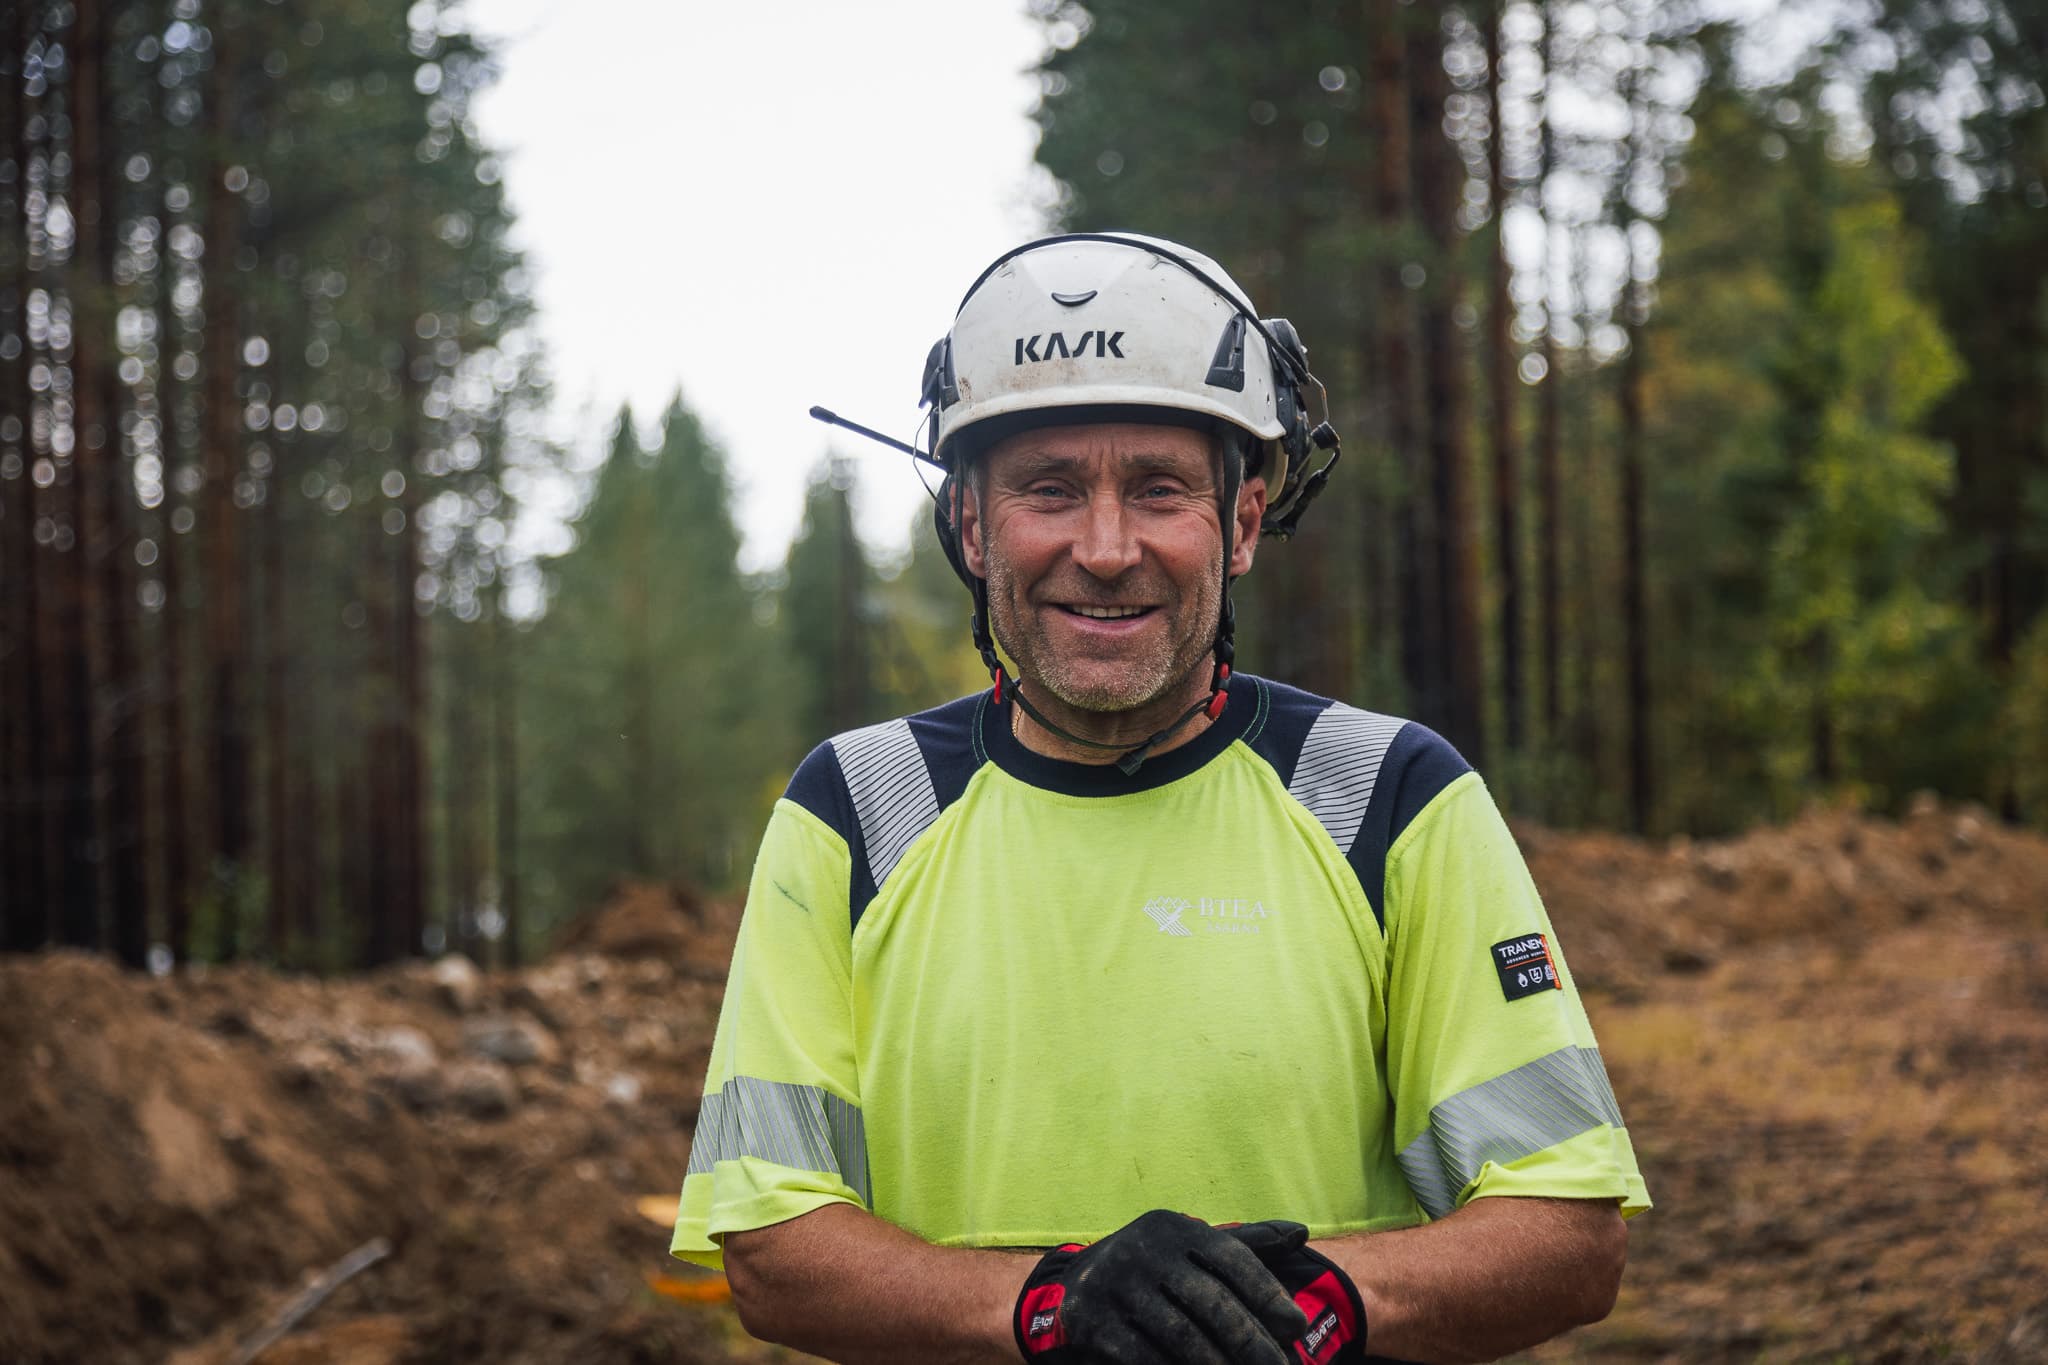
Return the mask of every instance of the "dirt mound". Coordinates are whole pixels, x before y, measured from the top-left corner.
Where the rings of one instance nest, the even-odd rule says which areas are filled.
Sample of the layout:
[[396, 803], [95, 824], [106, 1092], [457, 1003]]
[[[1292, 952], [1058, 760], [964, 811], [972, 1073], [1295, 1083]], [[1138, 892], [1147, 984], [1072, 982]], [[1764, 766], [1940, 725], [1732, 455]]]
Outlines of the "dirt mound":
[[[76, 954], [0, 961], [0, 1361], [240, 1365], [259, 1344], [264, 1365], [745, 1361], [793, 1358], [750, 1341], [715, 1296], [652, 1292], [649, 1273], [683, 1274], [636, 1205], [679, 1185], [738, 911], [675, 888], [623, 883], [542, 965], [486, 974], [458, 957], [330, 982], [236, 967], [150, 980]], [[2048, 1129], [2048, 840], [2003, 828], [1976, 810], [1923, 803], [1899, 823], [1829, 809], [1736, 840], [1651, 846], [1613, 837], [1518, 830], [1590, 1006], [1658, 1208], [1636, 1224], [1629, 1277], [1614, 1318], [1536, 1353], [1547, 1360], [2032, 1360], [2048, 1356]], [[312, 1279], [366, 1248], [381, 1250], [328, 1295], [308, 1297]]]
[[134, 1333], [174, 1340], [217, 1322], [275, 1274], [288, 1247], [309, 1261], [332, 1257], [378, 1232], [409, 1239], [432, 1179], [416, 1116], [368, 1091], [326, 1087], [300, 1097], [280, 1069], [249, 1066], [250, 1015], [227, 980], [187, 989], [130, 979], [104, 960], [64, 955], [0, 970], [0, 1152], [7, 1175], [0, 1182], [0, 1294], [9, 1299], [0, 1315], [0, 1359], [103, 1359], [103, 1328], [121, 1321]]
[[1613, 835], [1552, 832], [1521, 826], [1516, 831], [1582, 987], [1606, 989], [1631, 1000], [1663, 974], [1701, 971], [1736, 950], [1778, 941], [1826, 939], [1963, 916], [2007, 925], [2041, 925], [2048, 891], [2048, 839], [1999, 824], [1978, 806], [1948, 807], [1922, 796], [1900, 823], [1835, 808], [1814, 807], [1791, 824], [1721, 841], [1674, 840], [1660, 847]]
[[723, 979], [740, 913], [738, 904], [713, 900], [687, 885], [620, 880], [597, 907], [571, 921], [557, 937], [556, 951], [596, 953], [611, 957], [633, 959], [653, 958], [710, 972]]
[[731, 1359], [729, 1321], [664, 1305], [646, 1290], [645, 1273], [669, 1268], [663, 1234], [634, 1212], [635, 1198], [679, 1184], [721, 987], [662, 961], [570, 954], [523, 973], [484, 975], [458, 957], [345, 980], [320, 981], [237, 967], [149, 981], [93, 958], [61, 954], [0, 964], [0, 1361], [157, 1361], [181, 1344], [180, 1365], [226, 1363], [292, 1298], [302, 1279], [375, 1237], [390, 1241], [391, 1255], [351, 1280], [263, 1359], [594, 1361]]

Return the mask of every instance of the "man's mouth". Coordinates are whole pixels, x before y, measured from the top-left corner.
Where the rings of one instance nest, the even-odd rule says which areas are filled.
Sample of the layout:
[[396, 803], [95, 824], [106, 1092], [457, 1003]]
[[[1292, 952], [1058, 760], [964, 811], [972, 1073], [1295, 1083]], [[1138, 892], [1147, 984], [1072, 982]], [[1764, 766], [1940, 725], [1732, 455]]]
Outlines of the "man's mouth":
[[1085, 604], [1059, 604], [1061, 610], [1067, 613], [1100, 620], [1117, 620], [1143, 615], [1151, 610], [1149, 606], [1127, 605], [1106, 606]]

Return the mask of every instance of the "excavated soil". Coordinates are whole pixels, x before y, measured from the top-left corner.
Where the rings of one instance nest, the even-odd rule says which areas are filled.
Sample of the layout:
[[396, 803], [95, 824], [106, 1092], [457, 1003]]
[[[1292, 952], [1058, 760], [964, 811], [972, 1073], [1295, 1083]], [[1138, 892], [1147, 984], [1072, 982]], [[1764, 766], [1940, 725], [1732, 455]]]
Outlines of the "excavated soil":
[[[0, 962], [0, 1362], [389, 1365], [411, 1362], [707, 1362], [797, 1359], [749, 1340], [716, 1288], [665, 1257], [666, 1235], [637, 1206], [674, 1191], [683, 1167], [737, 908], [664, 888], [627, 885], [536, 968], [483, 974], [458, 959], [327, 981], [239, 967], [138, 978], [96, 958], [64, 953]], [[1629, 1276], [1614, 1316], [1535, 1353], [1546, 1361], [2048, 1361], [2048, 840], [1928, 800], [1898, 824], [1832, 810], [1728, 842], [1647, 845], [1608, 836], [1518, 830], [1590, 1007], [1658, 1208], [1634, 1224]], [[356, 1253], [357, 1273], [322, 1298], [314, 1281]]]

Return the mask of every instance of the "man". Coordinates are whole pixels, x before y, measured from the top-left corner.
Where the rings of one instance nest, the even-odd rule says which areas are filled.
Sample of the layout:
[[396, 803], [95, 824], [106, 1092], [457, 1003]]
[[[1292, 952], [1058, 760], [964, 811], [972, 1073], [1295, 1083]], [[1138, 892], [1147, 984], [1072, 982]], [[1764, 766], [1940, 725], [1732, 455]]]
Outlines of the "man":
[[765, 833], [731, 970], [672, 1250], [728, 1272], [743, 1322], [757, 1335], [845, 1361], [1293, 1361], [1489, 1359], [1606, 1315], [1619, 1284], [1629, 1215], [1649, 1203], [1579, 1000], [1519, 854], [1478, 777], [1430, 731], [1233, 671], [1231, 580], [1251, 569], [1259, 530], [1287, 532], [1330, 468], [1306, 471], [1334, 433], [1308, 430], [1306, 355], [1286, 322], [1260, 319], [1214, 261], [1152, 238], [1078, 234], [1020, 246], [983, 273], [927, 365], [943, 537], [975, 599], [974, 635], [995, 682], [989, 693], [830, 740], [800, 766]]

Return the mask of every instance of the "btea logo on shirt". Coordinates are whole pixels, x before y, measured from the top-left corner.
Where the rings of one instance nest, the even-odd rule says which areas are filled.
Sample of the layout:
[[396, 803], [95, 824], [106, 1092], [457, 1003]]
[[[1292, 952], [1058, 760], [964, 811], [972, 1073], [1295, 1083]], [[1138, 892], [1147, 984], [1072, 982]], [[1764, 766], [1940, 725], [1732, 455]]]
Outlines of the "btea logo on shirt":
[[1197, 932], [1242, 935], [1259, 935], [1274, 916], [1272, 910], [1256, 898], [1230, 897], [1187, 897], [1164, 896], [1151, 899], [1140, 908], [1158, 927], [1160, 933], [1174, 937], [1193, 937]]

